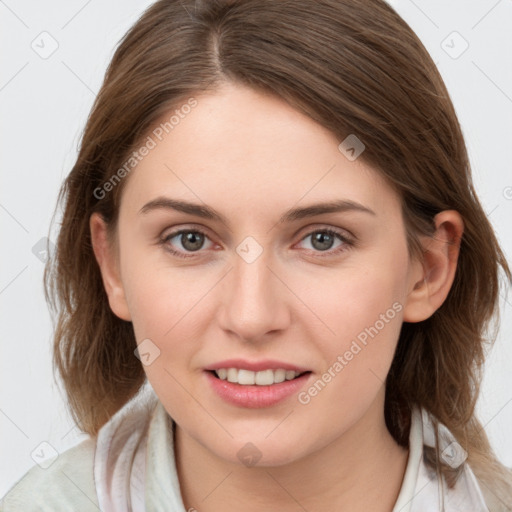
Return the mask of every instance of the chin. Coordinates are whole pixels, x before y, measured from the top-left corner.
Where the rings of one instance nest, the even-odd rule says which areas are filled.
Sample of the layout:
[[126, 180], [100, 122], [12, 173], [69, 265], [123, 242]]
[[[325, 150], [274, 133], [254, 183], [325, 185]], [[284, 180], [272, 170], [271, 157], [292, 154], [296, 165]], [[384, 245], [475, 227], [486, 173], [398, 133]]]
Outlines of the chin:
[[212, 452], [216, 454], [216, 456], [234, 464], [247, 467], [278, 467], [292, 463], [301, 458], [304, 446], [299, 443], [301, 447], [300, 454], [297, 449], [297, 440], [288, 435], [284, 436], [276, 436], [272, 440], [260, 434], [255, 435], [246, 434], [242, 436], [236, 436], [227, 443], [226, 442], [210, 446], [206, 443], [203, 445]]

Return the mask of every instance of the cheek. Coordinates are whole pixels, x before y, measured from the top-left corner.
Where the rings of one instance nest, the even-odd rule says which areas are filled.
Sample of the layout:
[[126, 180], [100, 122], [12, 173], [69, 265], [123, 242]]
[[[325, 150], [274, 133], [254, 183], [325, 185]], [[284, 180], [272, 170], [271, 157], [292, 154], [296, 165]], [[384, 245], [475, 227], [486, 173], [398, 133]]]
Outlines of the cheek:
[[[340, 428], [347, 429], [357, 421], [371, 406], [377, 397], [382, 395], [387, 375], [392, 361], [402, 322], [402, 305], [393, 295], [393, 287], [387, 279], [379, 279], [369, 274], [365, 277], [344, 280], [343, 286], [330, 288], [329, 301], [324, 293], [318, 296], [317, 310], [324, 313], [323, 319], [336, 334], [327, 333], [316, 337], [316, 349], [323, 362], [323, 367], [305, 389], [300, 392], [297, 398], [305, 418], [316, 418], [315, 427], [324, 432], [327, 439], [338, 434]], [[325, 309], [318, 309], [322, 303]]]
[[[178, 267], [172, 267], [161, 253], [154, 250], [134, 250], [127, 252], [122, 265], [126, 297], [131, 315], [134, 332], [138, 344], [144, 343], [152, 361], [143, 367], [148, 379], [162, 401], [169, 405], [168, 411], [179, 416], [179, 411], [187, 404], [190, 397], [181, 386], [190, 381], [190, 372], [194, 365], [194, 357], [200, 348], [204, 333], [204, 329], [211, 317], [211, 308], [206, 311], [205, 307], [208, 302], [208, 291], [212, 289], [218, 280], [218, 276], [199, 269], [195, 272], [189, 267], [185, 272]], [[192, 392], [191, 384], [187, 384], [186, 389]]]
[[141, 278], [133, 281], [127, 293], [127, 298], [132, 318], [133, 326], [137, 342], [149, 338], [158, 346], [162, 353], [162, 361], [166, 359], [166, 367], [169, 363], [174, 367], [180, 360], [183, 364], [183, 359], [191, 356], [197, 347], [198, 331], [200, 323], [197, 317], [201, 310], [200, 301], [207, 286], [201, 286], [201, 280], [191, 280], [178, 272], [168, 270], [168, 272], [145, 272]]
[[355, 279], [351, 281], [345, 281], [343, 286], [317, 297], [317, 304], [311, 308], [322, 312], [321, 318], [330, 331], [323, 329], [324, 335], [316, 337], [317, 349], [321, 352], [326, 371], [333, 371], [342, 376], [343, 386], [350, 388], [359, 387], [361, 381], [367, 379], [372, 373], [384, 381], [392, 359], [399, 334], [402, 321], [402, 305], [385, 280], [367, 279]]
[[125, 295], [131, 315], [137, 341], [147, 338], [161, 339], [182, 320], [200, 299], [203, 286], [200, 279], [194, 279], [188, 271], [182, 272], [179, 268], [171, 266], [163, 249], [146, 241], [142, 243], [126, 228], [124, 234], [123, 243], [120, 248], [121, 254], [121, 273]]
[[[199, 302], [204, 294], [205, 284], [199, 279], [190, 279], [190, 275], [177, 270], [163, 267], [161, 261], [143, 266], [144, 256], [138, 257], [134, 251], [125, 261], [126, 279], [125, 289], [136, 340], [145, 349], [141, 351], [144, 371], [151, 385], [170, 414], [175, 418], [181, 418], [190, 405], [190, 393], [196, 393], [190, 383], [190, 366], [198, 347], [199, 334], [198, 330], [199, 326], [197, 315], [200, 310]], [[144, 354], [149, 354], [148, 359], [144, 360]]]
[[376, 251], [366, 254], [356, 263], [336, 270], [316, 278], [314, 287], [309, 287], [307, 293], [307, 303], [322, 321], [316, 336], [318, 347], [321, 351], [326, 369], [330, 368], [341, 357], [342, 361], [344, 378], [339, 380], [349, 379], [356, 382], [367, 377], [373, 373], [384, 381], [392, 359], [401, 328], [403, 306], [407, 277], [408, 260], [406, 248], [399, 239], [391, 249]]

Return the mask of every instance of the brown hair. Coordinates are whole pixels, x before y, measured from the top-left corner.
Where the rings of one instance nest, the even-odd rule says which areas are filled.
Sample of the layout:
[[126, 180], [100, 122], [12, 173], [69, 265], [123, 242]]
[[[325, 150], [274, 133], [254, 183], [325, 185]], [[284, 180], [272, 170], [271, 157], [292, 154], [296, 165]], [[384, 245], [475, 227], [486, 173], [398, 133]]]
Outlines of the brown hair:
[[[407, 447], [411, 408], [417, 403], [450, 429], [469, 456], [468, 461], [485, 489], [504, 501], [511, 500], [510, 471], [499, 463], [475, 414], [486, 344], [490, 346], [495, 336], [485, 339], [492, 319], [498, 320], [499, 270], [511, 281], [510, 271], [492, 228], [476, 196], [462, 133], [448, 92], [430, 56], [414, 32], [383, 0], [251, 0], [239, 1], [161, 0], [148, 9], [122, 40], [110, 64], [86, 126], [75, 165], [63, 185], [58, 199], [65, 205], [55, 254], [44, 271], [48, 302], [58, 313], [54, 345], [54, 363], [62, 378], [73, 417], [82, 430], [94, 436], [102, 425], [138, 391], [146, 379], [141, 363], [134, 355], [136, 344], [132, 324], [119, 319], [111, 312], [91, 244], [89, 221], [92, 212], [100, 212], [114, 235], [121, 193], [129, 177], [124, 177], [107, 193], [98, 194], [165, 112], [186, 103], [187, 99], [229, 81], [270, 93], [282, 99], [336, 134], [341, 142], [348, 134], [356, 134], [367, 147], [360, 158], [376, 168], [398, 192], [402, 201], [410, 254], [421, 258], [420, 234], [432, 235], [434, 214], [452, 208], [462, 215], [465, 226], [455, 280], [446, 301], [427, 321], [403, 324], [386, 387], [385, 415], [388, 428], [398, 443]], [[452, 483], [457, 475], [434, 453], [427, 453], [427, 460]]]

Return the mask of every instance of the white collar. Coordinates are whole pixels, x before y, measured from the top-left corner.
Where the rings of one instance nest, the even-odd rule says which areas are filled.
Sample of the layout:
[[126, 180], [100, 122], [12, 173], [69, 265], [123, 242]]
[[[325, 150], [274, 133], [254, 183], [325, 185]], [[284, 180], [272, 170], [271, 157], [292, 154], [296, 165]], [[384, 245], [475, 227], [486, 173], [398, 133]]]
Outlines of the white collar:
[[[152, 389], [148, 385], [130, 402], [113, 416], [110, 421], [101, 428], [98, 434], [94, 464], [94, 478], [100, 509], [104, 512], [157, 512], [168, 510], [175, 512], [186, 512], [182, 501], [176, 467], [170, 417]], [[430, 415], [425, 410], [414, 407], [412, 412], [408, 462], [399, 495], [392, 512], [436, 512], [443, 510], [441, 501], [444, 492], [444, 512], [470, 511], [475, 512], [488, 512], [484, 498], [472, 470], [464, 460], [465, 453], [445, 426], [439, 425], [439, 438], [443, 458], [455, 467], [463, 464], [464, 468], [452, 489], [448, 489], [444, 481], [440, 482], [435, 474], [423, 462], [423, 445], [434, 446], [434, 432]]]
[[454, 468], [463, 466], [462, 471], [457, 479], [453, 488], [448, 488], [444, 479], [439, 479], [434, 471], [425, 464], [423, 457], [423, 446], [435, 447], [435, 432], [431, 415], [425, 409], [415, 406], [412, 411], [411, 426], [409, 437], [409, 457], [401, 489], [395, 505], [392, 512], [437, 512], [443, 510], [447, 512], [471, 511], [476, 512], [489, 512], [483, 496], [474, 474], [469, 465], [465, 462], [467, 454], [447, 428], [443, 424], [438, 424], [441, 459]]

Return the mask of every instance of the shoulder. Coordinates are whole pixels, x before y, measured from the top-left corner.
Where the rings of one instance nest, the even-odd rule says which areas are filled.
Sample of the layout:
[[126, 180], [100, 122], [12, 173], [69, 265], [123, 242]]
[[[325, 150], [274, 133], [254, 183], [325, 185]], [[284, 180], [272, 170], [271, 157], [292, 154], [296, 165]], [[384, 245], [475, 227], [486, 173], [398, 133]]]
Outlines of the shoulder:
[[61, 453], [50, 466], [44, 469], [38, 465], [33, 467], [9, 490], [0, 503], [0, 512], [22, 511], [26, 512], [39, 511], [60, 511], [79, 510], [85, 512], [99, 510], [94, 481], [94, 461], [96, 442], [96, 438], [88, 438], [75, 446]]

